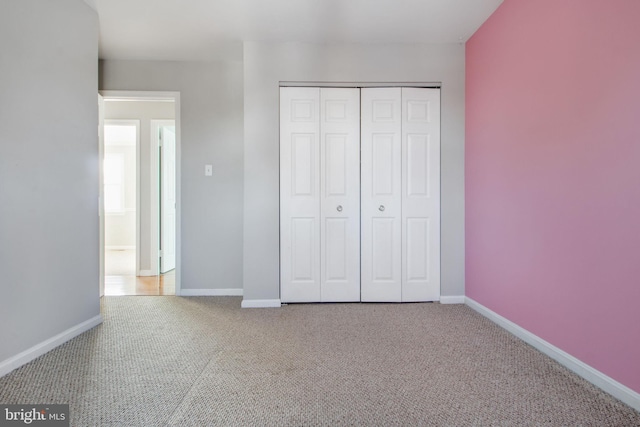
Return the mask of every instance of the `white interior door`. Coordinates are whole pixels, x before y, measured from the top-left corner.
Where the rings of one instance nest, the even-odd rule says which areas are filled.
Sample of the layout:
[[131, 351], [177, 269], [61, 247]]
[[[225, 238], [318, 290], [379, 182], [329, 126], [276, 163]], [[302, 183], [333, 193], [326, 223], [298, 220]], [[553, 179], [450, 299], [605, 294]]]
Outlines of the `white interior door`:
[[161, 223], [160, 240], [161, 244], [160, 271], [163, 274], [171, 270], [175, 269], [176, 261], [176, 242], [175, 240], [176, 232], [176, 143], [175, 126], [160, 126], [161, 138], [161, 192]]
[[320, 88], [301, 88], [281, 87], [280, 92], [280, 216], [281, 302], [317, 302], [321, 300], [320, 273], [320, 160], [320, 117]]
[[403, 244], [402, 257], [402, 301], [432, 301], [440, 299], [440, 89], [402, 88], [402, 240]]
[[360, 172], [359, 168], [360, 150], [360, 90], [352, 88], [321, 88], [320, 93], [320, 197], [321, 219], [320, 225], [321, 245], [320, 257], [321, 267], [321, 302], [347, 302], [360, 300]]
[[361, 222], [362, 268], [361, 289], [362, 301], [389, 301], [398, 302], [402, 300], [401, 251], [401, 193], [402, 189], [401, 178], [401, 88], [363, 88], [361, 94], [362, 110], [361, 125], [362, 129], [361, 150]]
[[440, 93], [438, 89], [398, 88], [365, 88], [361, 90], [342, 88], [281, 88], [280, 124], [281, 198], [281, 301], [287, 302], [350, 301], [432, 301], [440, 298]]

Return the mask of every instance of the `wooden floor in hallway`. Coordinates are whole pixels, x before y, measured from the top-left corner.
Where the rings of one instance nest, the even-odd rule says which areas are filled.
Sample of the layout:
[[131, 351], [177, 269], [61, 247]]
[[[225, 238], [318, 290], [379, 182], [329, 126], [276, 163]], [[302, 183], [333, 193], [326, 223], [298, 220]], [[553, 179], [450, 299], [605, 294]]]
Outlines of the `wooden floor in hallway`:
[[132, 295], [175, 295], [175, 269], [165, 274], [157, 276], [105, 276], [105, 296]]
[[175, 269], [164, 274], [155, 276], [136, 276], [136, 254], [135, 249], [125, 249], [111, 250], [109, 249], [105, 251], [105, 295], [109, 296], [132, 295], [175, 295]]

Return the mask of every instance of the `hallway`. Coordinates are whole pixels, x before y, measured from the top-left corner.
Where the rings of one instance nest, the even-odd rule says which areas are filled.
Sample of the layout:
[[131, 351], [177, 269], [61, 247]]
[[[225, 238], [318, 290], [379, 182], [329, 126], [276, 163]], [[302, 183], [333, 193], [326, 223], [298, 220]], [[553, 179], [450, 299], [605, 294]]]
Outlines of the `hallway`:
[[105, 250], [105, 296], [111, 296], [134, 295], [175, 295], [175, 270], [172, 270], [165, 274], [157, 276], [135, 276], [135, 249], [126, 249], [124, 250]]

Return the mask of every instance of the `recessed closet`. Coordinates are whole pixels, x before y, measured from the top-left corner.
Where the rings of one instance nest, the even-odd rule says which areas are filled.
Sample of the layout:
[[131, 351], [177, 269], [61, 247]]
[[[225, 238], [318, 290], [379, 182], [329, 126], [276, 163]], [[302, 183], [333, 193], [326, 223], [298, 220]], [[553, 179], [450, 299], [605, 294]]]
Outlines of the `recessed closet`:
[[399, 302], [440, 300], [440, 89], [431, 88], [387, 87], [371, 88], [280, 87], [280, 284], [281, 302]]

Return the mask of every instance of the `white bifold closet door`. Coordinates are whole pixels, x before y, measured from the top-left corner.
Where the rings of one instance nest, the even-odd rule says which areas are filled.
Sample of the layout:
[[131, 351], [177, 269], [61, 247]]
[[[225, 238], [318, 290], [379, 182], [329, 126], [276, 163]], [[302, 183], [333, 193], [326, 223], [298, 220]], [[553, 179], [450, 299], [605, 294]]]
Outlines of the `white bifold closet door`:
[[280, 91], [280, 159], [281, 301], [286, 302], [360, 301], [360, 174], [359, 166], [360, 132], [360, 93], [358, 89], [344, 88], [304, 88], [282, 87]]
[[440, 89], [406, 88], [362, 88], [362, 143], [361, 152], [362, 186], [361, 190], [362, 206], [361, 218], [362, 234], [362, 301], [439, 301], [440, 292]]
[[401, 273], [402, 263], [402, 183], [401, 179], [402, 161], [401, 139], [402, 135], [401, 88], [368, 88], [362, 90], [361, 154], [362, 184], [361, 194], [362, 282], [361, 296], [363, 301], [379, 301], [400, 302], [402, 298], [402, 277]]

